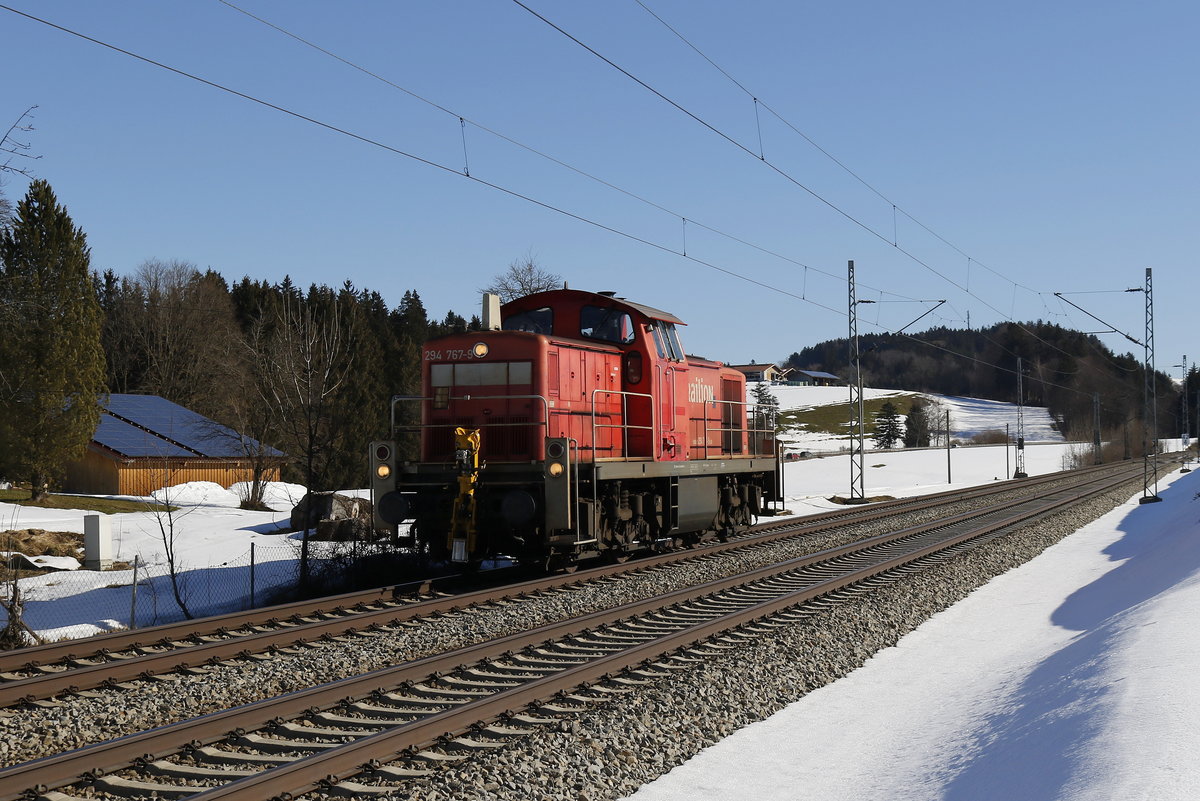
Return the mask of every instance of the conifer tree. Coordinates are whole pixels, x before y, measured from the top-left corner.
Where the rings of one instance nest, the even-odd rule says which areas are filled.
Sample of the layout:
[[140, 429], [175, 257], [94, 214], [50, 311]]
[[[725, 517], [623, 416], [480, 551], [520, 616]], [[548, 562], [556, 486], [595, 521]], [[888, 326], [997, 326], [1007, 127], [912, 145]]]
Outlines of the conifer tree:
[[874, 439], [878, 448], [883, 449], [890, 449], [901, 439], [902, 429], [899, 414], [895, 406], [889, 401], [885, 401], [875, 419]]
[[931, 423], [930, 416], [933, 410], [919, 398], [915, 398], [905, 418], [905, 427], [903, 442], [905, 447], [929, 447], [931, 440]]
[[90, 253], [83, 230], [76, 227], [47, 182], [37, 178], [19, 203], [10, 227], [0, 232], [0, 310], [5, 334], [0, 338], [0, 455], [4, 470], [30, 479], [35, 500], [41, 498], [69, 461], [82, 457], [99, 421], [99, 397], [105, 392], [106, 366], [101, 344], [102, 314], [90, 268]]

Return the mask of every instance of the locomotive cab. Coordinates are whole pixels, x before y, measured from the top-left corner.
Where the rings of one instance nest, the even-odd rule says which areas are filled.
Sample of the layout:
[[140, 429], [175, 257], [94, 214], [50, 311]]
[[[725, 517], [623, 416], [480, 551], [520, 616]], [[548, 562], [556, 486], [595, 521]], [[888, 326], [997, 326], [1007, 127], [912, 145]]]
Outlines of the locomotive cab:
[[423, 348], [421, 397], [401, 401], [419, 406], [419, 422], [409, 428], [420, 437], [419, 459], [392, 464], [388, 477], [372, 481], [379, 526], [411, 521], [412, 541], [440, 560], [471, 561], [500, 556], [564, 566], [583, 556], [606, 554], [619, 559], [635, 551], [669, 546], [725, 533], [748, 524], [781, 494], [775, 456], [758, 448], [760, 440], [749, 428], [744, 375], [719, 363], [685, 355], [678, 332], [683, 322], [669, 313], [606, 294], [565, 289], [533, 294], [503, 305], [497, 330], [452, 334], [428, 341]]

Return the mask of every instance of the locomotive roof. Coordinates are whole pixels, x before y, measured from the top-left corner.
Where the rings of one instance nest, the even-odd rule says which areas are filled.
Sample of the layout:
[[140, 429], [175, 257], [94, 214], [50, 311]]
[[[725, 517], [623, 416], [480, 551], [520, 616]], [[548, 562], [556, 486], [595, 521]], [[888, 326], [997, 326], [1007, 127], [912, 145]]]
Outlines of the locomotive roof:
[[682, 325], [687, 325], [671, 313], [650, 306], [638, 303], [616, 296], [612, 293], [598, 293], [581, 290], [562, 289], [536, 293], [515, 299], [504, 305], [517, 304], [525, 305], [541, 302], [543, 298], [547, 305], [552, 305], [554, 300], [569, 298], [576, 301], [583, 300], [588, 295], [596, 302], [604, 302], [628, 307], [651, 319]]

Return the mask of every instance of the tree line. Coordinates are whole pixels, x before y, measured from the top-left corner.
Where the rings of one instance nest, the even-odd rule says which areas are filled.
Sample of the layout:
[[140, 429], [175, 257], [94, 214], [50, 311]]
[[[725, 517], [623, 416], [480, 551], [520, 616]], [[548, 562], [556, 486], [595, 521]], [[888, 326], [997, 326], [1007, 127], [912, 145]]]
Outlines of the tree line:
[[[239, 432], [246, 456], [261, 469], [272, 459], [262, 444], [286, 453], [282, 477], [315, 490], [366, 486], [366, 446], [371, 440], [389, 438], [391, 396], [420, 394], [421, 344], [433, 336], [481, 328], [480, 320], [449, 311], [440, 319], [430, 317], [416, 289], [405, 291], [399, 304], [390, 308], [379, 292], [351, 284], [296, 286], [288, 277], [276, 283], [246, 277], [231, 285], [218, 272], [181, 261], [148, 260], [128, 276], [92, 271], [87, 241], [45, 180], [33, 180], [25, 196], [0, 224], [0, 476], [29, 482], [37, 496], [50, 489], [69, 461], [82, 457], [99, 421], [99, 402], [106, 393], [142, 393], [162, 396]], [[502, 291], [504, 298], [557, 285], [559, 277], [541, 270], [531, 258], [514, 262], [485, 289]], [[261, 500], [261, 483], [256, 481], [250, 505]]]

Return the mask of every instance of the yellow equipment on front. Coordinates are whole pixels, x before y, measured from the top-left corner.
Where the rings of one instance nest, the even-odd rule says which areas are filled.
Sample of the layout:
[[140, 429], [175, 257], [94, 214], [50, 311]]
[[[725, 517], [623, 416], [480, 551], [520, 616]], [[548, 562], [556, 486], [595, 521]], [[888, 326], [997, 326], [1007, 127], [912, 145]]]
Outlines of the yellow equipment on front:
[[458, 471], [458, 485], [459, 493], [454, 502], [448, 542], [452, 562], [467, 562], [476, 545], [476, 509], [475, 490], [479, 473], [480, 430], [457, 427], [455, 431], [455, 454]]

